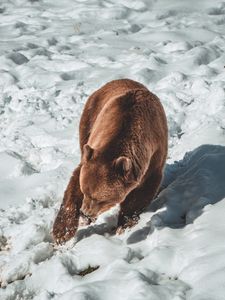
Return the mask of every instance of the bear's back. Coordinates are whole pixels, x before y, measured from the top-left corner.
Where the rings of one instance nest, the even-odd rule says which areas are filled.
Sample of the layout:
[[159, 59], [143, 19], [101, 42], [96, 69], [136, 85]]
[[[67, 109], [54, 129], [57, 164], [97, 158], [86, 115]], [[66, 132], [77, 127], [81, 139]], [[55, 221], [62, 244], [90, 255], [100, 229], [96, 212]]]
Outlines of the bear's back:
[[81, 118], [80, 127], [80, 142], [81, 150], [82, 152], [83, 145], [87, 143], [94, 148], [101, 148], [113, 141], [117, 142], [120, 137], [124, 139], [134, 134], [144, 139], [150, 134], [150, 138], [158, 140], [157, 135], [167, 134], [166, 119], [165, 114], [159, 99], [153, 94], [142, 84], [132, 80], [126, 79], [112, 81], [106, 84], [90, 96], [86, 104]]
[[130, 90], [137, 89], [143, 89], [147, 90], [145, 86], [135, 81], [128, 79], [120, 79], [118, 80], [114, 80], [107, 83], [99, 89], [92, 94], [88, 99], [86, 103], [81, 117], [79, 131], [80, 129], [80, 147], [82, 152], [83, 145], [87, 143], [91, 130], [96, 119], [98, 115], [106, 103], [112, 99], [117, 97], [120, 95], [124, 94]]

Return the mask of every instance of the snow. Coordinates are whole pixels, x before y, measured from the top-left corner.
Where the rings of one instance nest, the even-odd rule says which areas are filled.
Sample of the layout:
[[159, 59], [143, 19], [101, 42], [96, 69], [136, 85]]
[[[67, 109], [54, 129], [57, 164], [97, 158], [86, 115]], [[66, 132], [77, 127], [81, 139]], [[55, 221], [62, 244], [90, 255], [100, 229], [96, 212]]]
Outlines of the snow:
[[[225, 300], [225, 224], [224, 220], [225, 202], [225, 63], [225, 3], [220, 0], [210, 1], [148, 0], [122, 1], [53, 0], [2, 0], [0, 6], [0, 228], [0, 300], [47, 300], [51, 299], [132, 300], [158, 299], [189, 300]], [[161, 99], [167, 115], [169, 128], [169, 153], [161, 192], [158, 197], [142, 215], [138, 224], [121, 235], [111, 235], [111, 229], [116, 221], [116, 208], [102, 215], [95, 224], [80, 229], [72, 240], [62, 246], [54, 246], [51, 235], [52, 224], [62, 199], [63, 193], [72, 171], [78, 163], [80, 158], [78, 135], [79, 118], [88, 95], [106, 82], [118, 78], [130, 78], [142, 82]], [[80, 276], [84, 270], [89, 270], [85, 276]]]

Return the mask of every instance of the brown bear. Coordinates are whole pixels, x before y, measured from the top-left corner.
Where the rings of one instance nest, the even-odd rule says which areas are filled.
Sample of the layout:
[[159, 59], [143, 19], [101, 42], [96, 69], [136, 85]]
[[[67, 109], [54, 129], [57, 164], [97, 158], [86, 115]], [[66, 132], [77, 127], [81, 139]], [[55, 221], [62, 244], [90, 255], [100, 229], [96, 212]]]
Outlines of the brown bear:
[[157, 193], [162, 177], [163, 168], [167, 157], [168, 137], [167, 123], [165, 113], [159, 99], [143, 85], [130, 79], [121, 79], [109, 82], [91, 95], [86, 104], [80, 122], [79, 132], [80, 136], [81, 162], [73, 173], [64, 195], [63, 201], [53, 226], [53, 238], [58, 243], [62, 243], [73, 237], [77, 229], [80, 216], [84, 215], [90, 220], [95, 220], [98, 215], [119, 203], [120, 209], [118, 220], [118, 228], [125, 228], [134, 224], [138, 216], [151, 201]]

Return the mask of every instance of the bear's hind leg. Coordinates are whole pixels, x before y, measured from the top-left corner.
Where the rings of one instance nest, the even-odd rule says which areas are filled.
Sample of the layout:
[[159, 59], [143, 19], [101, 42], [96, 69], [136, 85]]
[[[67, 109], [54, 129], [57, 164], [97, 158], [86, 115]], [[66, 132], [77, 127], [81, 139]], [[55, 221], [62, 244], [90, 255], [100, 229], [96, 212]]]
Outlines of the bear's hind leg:
[[82, 204], [83, 195], [80, 189], [79, 181], [80, 169], [79, 165], [74, 171], [66, 190], [64, 194], [63, 202], [62, 203], [60, 209], [54, 222], [53, 229], [53, 237], [57, 244], [61, 244], [67, 241], [72, 238], [75, 234], [78, 226], [80, 214], [80, 208]]

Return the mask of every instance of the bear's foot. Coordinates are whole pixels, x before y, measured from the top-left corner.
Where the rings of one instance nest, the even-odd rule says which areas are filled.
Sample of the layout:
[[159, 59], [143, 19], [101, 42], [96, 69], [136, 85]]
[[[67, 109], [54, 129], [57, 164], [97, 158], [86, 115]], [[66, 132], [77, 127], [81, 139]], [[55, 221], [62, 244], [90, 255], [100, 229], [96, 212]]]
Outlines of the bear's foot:
[[116, 234], [117, 234], [121, 235], [120, 234], [124, 233], [124, 231], [128, 228], [130, 228], [134, 226], [138, 223], [139, 219], [139, 216], [135, 215], [131, 217], [124, 216], [120, 217], [118, 221], [118, 228], [117, 226]]
[[59, 211], [54, 223], [52, 232], [54, 241], [58, 244], [62, 244], [71, 239], [75, 234], [77, 230], [79, 221], [79, 214], [74, 203], [70, 203], [70, 205], [66, 206], [62, 204]]

